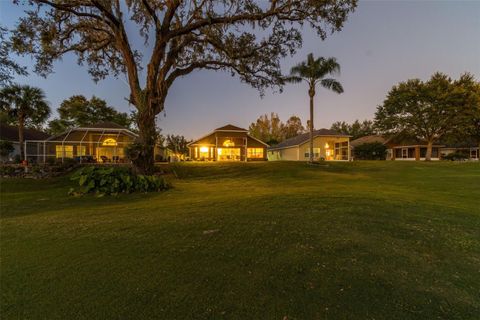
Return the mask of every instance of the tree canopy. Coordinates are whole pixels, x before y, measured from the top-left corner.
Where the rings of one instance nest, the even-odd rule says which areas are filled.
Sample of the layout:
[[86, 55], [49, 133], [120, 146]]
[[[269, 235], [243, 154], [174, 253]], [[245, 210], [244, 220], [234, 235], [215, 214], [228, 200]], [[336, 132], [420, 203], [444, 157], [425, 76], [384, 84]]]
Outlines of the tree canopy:
[[106, 101], [100, 98], [94, 96], [89, 100], [82, 95], [75, 95], [63, 101], [57, 111], [60, 117], [49, 122], [49, 130], [51, 134], [54, 134], [63, 132], [69, 128], [87, 126], [99, 122], [114, 122], [124, 127], [129, 128], [133, 120], [127, 113], [118, 112], [112, 107], [107, 105]]
[[268, 87], [280, 87], [284, 82], [280, 67], [280, 59], [289, 55], [293, 55], [302, 44], [301, 27], [305, 24], [314, 29], [322, 40], [327, 34], [341, 29], [349, 13], [355, 9], [358, 0], [327, 0], [321, 1], [287, 0], [256, 1], [252, 0], [196, 0], [184, 1], [176, 0], [154, 1], [150, 0], [108, 1], [80, 0], [73, 1], [31, 0], [33, 7], [20, 19], [13, 35], [13, 47], [19, 54], [32, 54], [36, 61], [35, 72], [45, 75], [52, 71], [54, 62], [67, 53], [76, 53], [79, 63], [86, 65], [95, 82], [109, 75], [126, 75], [130, 89], [128, 99], [138, 110], [137, 124], [143, 149], [136, 166], [141, 171], [153, 172], [153, 147], [155, 139], [155, 116], [162, 111], [169, 89], [177, 79], [199, 69], [227, 71], [261, 91]]
[[352, 140], [365, 136], [376, 134], [376, 130], [374, 126], [374, 122], [371, 120], [365, 120], [361, 122], [359, 120], [355, 120], [354, 122], [350, 124], [344, 121], [337, 121], [332, 124], [330, 129], [336, 131], [340, 133], [345, 134], [352, 136]]
[[453, 80], [443, 73], [435, 73], [427, 82], [419, 79], [411, 79], [394, 86], [388, 94], [383, 104], [376, 109], [375, 120], [376, 125], [384, 134], [393, 134], [404, 133], [412, 135], [428, 143], [426, 158], [428, 161], [431, 156], [431, 149], [433, 143], [446, 135], [462, 129], [466, 133], [471, 127], [472, 116], [478, 106], [478, 97], [472, 93], [472, 88], [479, 85], [470, 74], [464, 74], [457, 80]]
[[[18, 139], [20, 146], [23, 146], [24, 140], [24, 128], [26, 127], [41, 128], [50, 115], [50, 109], [42, 89], [25, 85], [11, 85], [0, 90], [0, 110], [2, 114], [6, 115], [6, 119], [8, 123], [18, 126]], [[21, 159], [25, 159], [24, 147], [20, 147]]]
[[303, 133], [305, 130], [299, 117], [294, 115], [289, 118], [286, 123], [283, 123], [277, 114], [272, 112], [270, 115], [266, 114], [262, 115], [253, 123], [249, 127], [249, 134], [254, 137], [263, 141], [270, 145], [274, 145], [279, 143], [286, 139], [291, 138]]
[[7, 28], [0, 25], [0, 86], [6, 86], [12, 83], [15, 74], [22, 75], [28, 75], [27, 71], [25, 67], [20, 65], [11, 58], [9, 54], [10, 54], [12, 49], [12, 45], [8, 38], [7, 33]]

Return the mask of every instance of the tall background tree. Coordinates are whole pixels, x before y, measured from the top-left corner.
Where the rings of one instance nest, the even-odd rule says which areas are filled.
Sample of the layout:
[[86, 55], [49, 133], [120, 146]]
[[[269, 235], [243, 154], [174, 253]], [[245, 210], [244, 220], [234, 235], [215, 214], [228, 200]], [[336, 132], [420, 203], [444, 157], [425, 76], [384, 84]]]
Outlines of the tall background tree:
[[352, 139], [356, 139], [365, 136], [377, 134], [374, 124], [373, 120], [365, 120], [361, 122], [359, 120], [355, 120], [354, 122], [350, 124], [344, 121], [337, 121], [332, 124], [330, 129], [336, 131], [340, 133], [345, 134], [352, 136]]
[[262, 115], [253, 123], [249, 127], [249, 134], [254, 137], [270, 145], [275, 145], [284, 140], [284, 125], [277, 114], [272, 112], [269, 117], [269, 114]]
[[12, 84], [15, 75], [22, 75], [24, 76], [28, 74], [26, 68], [20, 65], [11, 58], [10, 55], [12, 48], [12, 43], [7, 39], [8, 29], [0, 25], [0, 87], [3, 87]]
[[313, 162], [314, 158], [313, 149], [314, 113], [314, 99], [316, 92], [316, 86], [319, 85], [324, 88], [331, 90], [339, 94], [343, 92], [343, 87], [336, 79], [330, 78], [326, 78], [326, 76], [340, 73], [340, 66], [334, 57], [327, 58], [321, 57], [314, 59], [313, 54], [309, 54], [306, 61], [302, 62], [291, 68], [290, 76], [286, 79], [288, 82], [297, 83], [304, 81], [308, 84], [308, 93], [310, 100], [310, 120], [309, 124], [310, 140], [309, 162]]
[[[18, 134], [20, 146], [23, 146], [24, 142], [24, 128], [29, 127], [40, 128], [48, 118], [50, 114], [50, 110], [44, 94], [41, 89], [25, 85], [11, 85], [0, 90], [0, 104], [1, 112], [7, 115], [8, 123], [18, 126]], [[25, 159], [24, 149], [25, 148], [21, 147], [21, 158]]]
[[463, 75], [458, 81], [454, 81], [444, 73], [435, 73], [429, 80], [424, 82], [418, 79], [411, 79], [394, 86], [388, 94], [383, 104], [376, 109], [375, 120], [376, 126], [384, 133], [389, 135], [400, 134], [412, 135], [427, 142], [427, 150], [425, 158], [427, 161], [431, 160], [432, 148], [433, 144], [441, 138], [463, 127], [467, 130], [469, 126], [464, 124], [471, 118], [465, 108], [470, 105], [468, 92], [467, 83], [461, 83], [467, 75]]
[[165, 139], [166, 147], [175, 152], [176, 154], [187, 155], [189, 151], [188, 146], [187, 146], [190, 141], [188, 141], [185, 137], [181, 135], [178, 135], [168, 134]]
[[69, 128], [87, 126], [99, 122], [114, 122], [129, 129], [134, 119], [126, 113], [118, 112], [112, 107], [107, 105], [106, 101], [94, 96], [89, 100], [82, 95], [75, 95], [63, 101], [57, 111], [59, 115], [59, 118], [49, 121], [49, 130], [51, 134], [61, 133]]
[[[89, 72], [96, 82], [110, 74], [116, 75], [126, 74], [130, 89], [129, 102], [139, 110], [137, 120], [142, 152], [135, 165], [138, 170], [149, 173], [153, 171], [153, 148], [156, 137], [155, 118], [164, 108], [169, 89], [177, 79], [199, 69], [224, 70], [239, 76], [241, 80], [260, 90], [269, 87], [281, 86], [284, 81], [281, 76], [280, 59], [288, 55], [293, 55], [302, 44], [301, 27], [305, 24], [313, 28], [323, 40], [329, 32], [340, 31], [349, 13], [355, 9], [358, 0], [327, 0], [321, 1], [287, 0], [256, 1], [252, 0], [199, 1], [161, 0], [102, 1], [86, 0], [31, 0], [33, 7], [19, 21], [13, 36], [14, 49], [21, 54], [32, 54], [36, 61], [35, 72], [45, 75], [52, 71], [53, 63], [67, 53], [72, 52], [77, 54], [79, 62], [87, 64]], [[144, 44], [149, 50], [134, 47], [139, 43]], [[149, 57], [141, 56], [145, 52], [151, 52]]]
[[289, 139], [304, 133], [305, 129], [300, 118], [298, 116], [292, 115], [286, 122], [284, 126], [283, 127], [283, 138], [285, 139]]

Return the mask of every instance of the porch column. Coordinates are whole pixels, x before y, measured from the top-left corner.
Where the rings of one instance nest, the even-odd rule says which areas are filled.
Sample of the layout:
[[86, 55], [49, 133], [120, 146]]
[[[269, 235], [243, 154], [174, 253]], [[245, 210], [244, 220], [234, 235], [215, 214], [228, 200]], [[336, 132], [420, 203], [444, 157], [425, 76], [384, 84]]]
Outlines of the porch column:
[[420, 148], [421, 147], [417, 146], [415, 148], [415, 160], [418, 161], [420, 160]]
[[348, 143], [348, 159], [346, 160], [351, 161], [351, 154], [350, 143], [350, 139], [349, 137], [347, 141]]

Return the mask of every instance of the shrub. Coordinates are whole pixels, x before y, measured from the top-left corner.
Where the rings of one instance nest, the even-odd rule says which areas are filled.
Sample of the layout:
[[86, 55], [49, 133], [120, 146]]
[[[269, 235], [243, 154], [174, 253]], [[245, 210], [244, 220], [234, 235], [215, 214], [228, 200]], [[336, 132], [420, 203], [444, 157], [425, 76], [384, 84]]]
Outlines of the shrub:
[[77, 181], [80, 188], [78, 192], [72, 188], [69, 193], [74, 195], [78, 194], [95, 193], [99, 196], [108, 195], [116, 195], [120, 193], [145, 192], [150, 192], [166, 190], [171, 187], [163, 177], [156, 176], [136, 175], [130, 168], [124, 167], [106, 167], [88, 166], [80, 169], [72, 175], [71, 180]]
[[12, 142], [4, 140], [0, 140], [0, 156], [6, 157], [15, 150]]
[[465, 160], [469, 158], [469, 156], [467, 153], [459, 151], [457, 151], [444, 156], [443, 156], [442, 160], [459, 161]]
[[366, 143], [359, 145], [354, 148], [354, 155], [355, 159], [360, 160], [385, 160], [386, 156], [386, 146], [381, 143], [377, 142], [372, 142], [374, 143]]

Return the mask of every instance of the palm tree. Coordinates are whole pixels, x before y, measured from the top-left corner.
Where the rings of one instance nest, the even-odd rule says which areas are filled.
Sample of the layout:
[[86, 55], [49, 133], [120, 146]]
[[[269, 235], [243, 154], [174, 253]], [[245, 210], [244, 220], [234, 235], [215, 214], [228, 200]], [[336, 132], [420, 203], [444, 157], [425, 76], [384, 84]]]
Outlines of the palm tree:
[[323, 87], [339, 94], [343, 92], [343, 87], [336, 79], [324, 77], [330, 74], [338, 74], [340, 71], [340, 67], [335, 58], [332, 57], [328, 58], [320, 57], [316, 60], [311, 52], [307, 57], [307, 61], [304, 61], [291, 68], [290, 76], [285, 79], [287, 82], [298, 83], [304, 81], [308, 83], [309, 87], [308, 93], [310, 98], [310, 119], [309, 123], [310, 139], [310, 145], [309, 160], [311, 164], [313, 161], [313, 130], [314, 126], [313, 121], [314, 100], [316, 85], [319, 84]]
[[45, 95], [42, 89], [25, 85], [19, 85], [15, 84], [4, 88], [0, 90], [0, 108], [2, 112], [7, 115], [10, 120], [18, 125], [18, 133], [21, 155], [21, 159], [25, 159], [24, 146], [24, 130], [25, 126], [36, 126], [40, 125], [46, 121], [50, 114], [50, 109], [45, 99]]

